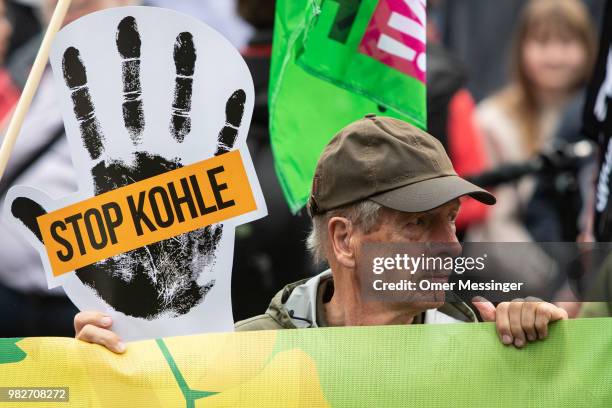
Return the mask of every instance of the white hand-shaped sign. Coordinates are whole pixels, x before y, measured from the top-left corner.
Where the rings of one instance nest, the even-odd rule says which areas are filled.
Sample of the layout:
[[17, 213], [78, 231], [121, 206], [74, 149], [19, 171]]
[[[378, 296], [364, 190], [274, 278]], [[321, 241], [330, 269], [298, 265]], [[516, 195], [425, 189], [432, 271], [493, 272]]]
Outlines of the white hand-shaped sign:
[[[114, 329], [127, 340], [210, 331], [232, 331], [231, 290], [231, 273], [235, 226], [266, 216], [265, 205], [246, 145], [246, 139], [254, 102], [253, 84], [248, 68], [237, 51], [221, 35], [195, 19], [167, 10], [144, 7], [125, 7], [98, 12], [82, 18], [64, 28], [57, 37], [51, 58], [80, 189], [74, 196], [52, 199], [40, 191], [25, 187], [15, 187], [7, 196], [5, 211], [12, 222], [18, 224], [41, 254], [50, 286], [61, 284], [72, 301], [81, 309], [106, 311], [114, 317]], [[78, 269], [74, 273], [55, 277], [51, 271], [37, 218], [60, 208], [227, 152], [239, 149], [257, 207], [255, 211], [123, 253]], [[82, 219], [70, 219], [72, 228], [87, 230]]]

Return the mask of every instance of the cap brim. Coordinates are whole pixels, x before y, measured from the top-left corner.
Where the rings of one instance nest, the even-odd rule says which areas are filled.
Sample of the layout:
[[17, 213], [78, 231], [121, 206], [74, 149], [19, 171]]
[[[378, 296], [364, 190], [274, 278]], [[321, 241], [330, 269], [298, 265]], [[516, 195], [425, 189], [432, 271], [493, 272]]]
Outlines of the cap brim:
[[491, 194], [485, 190], [457, 176], [444, 176], [423, 181], [404, 186], [384, 193], [369, 197], [369, 199], [385, 207], [405, 212], [421, 212], [431, 210], [460, 197], [465, 196], [470, 196], [480, 202], [488, 205], [492, 205], [496, 203], [496, 198]]

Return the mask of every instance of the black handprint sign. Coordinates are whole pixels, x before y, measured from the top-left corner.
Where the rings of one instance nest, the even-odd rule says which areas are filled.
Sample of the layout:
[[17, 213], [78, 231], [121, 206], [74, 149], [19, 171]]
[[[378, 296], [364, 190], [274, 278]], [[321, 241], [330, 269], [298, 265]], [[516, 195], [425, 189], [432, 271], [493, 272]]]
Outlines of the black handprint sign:
[[[213, 279], [202, 285], [197, 280], [205, 267], [214, 263], [217, 249], [223, 233], [223, 225], [213, 225], [116, 256], [77, 270], [76, 275], [80, 281], [91, 288], [110, 306], [126, 315], [151, 320], [166, 312], [175, 316], [185, 314], [202, 301], [215, 284]], [[145, 151], [135, 151], [129, 161], [108, 157], [105, 153], [106, 140], [89, 87], [86, 67], [77, 48], [69, 46], [63, 53], [63, 74], [65, 82], [70, 91], [75, 116], [78, 122], [83, 145], [94, 164], [88, 171], [91, 175], [95, 196], [181, 167], [184, 161], [181, 157], [168, 158]], [[140, 76], [141, 66], [141, 39], [136, 19], [129, 15], [119, 23], [116, 36], [117, 50], [122, 62], [122, 90], [123, 100], [122, 109], [124, 125], [134, 146], [139, 146], [143, 141], [146, 107], [143, 102]], [[174, 47], [174, 62], [176, 69], [174, 100], [169, 111], [169, 140], [181, 144], [191, 132], [191, 109], [197, 54], [192, 33], [184, 32], [177, 36]], [[226, 121], [217, 138], [216, 156], [233, 148], [243, 118], [246, 95], [243, 89], [237, 89], [228, 99], [226, 105]], [[29, 198], [19, 197], [12, 202], [11, 211], [42, 243], [42, 237], [35, 218], [46, 213], [43, 207]]]

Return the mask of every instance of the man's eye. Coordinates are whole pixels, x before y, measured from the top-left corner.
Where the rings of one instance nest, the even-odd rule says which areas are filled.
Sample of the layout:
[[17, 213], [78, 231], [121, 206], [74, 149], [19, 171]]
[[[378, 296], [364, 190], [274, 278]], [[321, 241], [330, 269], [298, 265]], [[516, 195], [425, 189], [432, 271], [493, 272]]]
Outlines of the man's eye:
[[425, 220], [424, 217], [417, 217], [409, 222], [408, 225], [411, 226], [421, 226], [425, 224]]

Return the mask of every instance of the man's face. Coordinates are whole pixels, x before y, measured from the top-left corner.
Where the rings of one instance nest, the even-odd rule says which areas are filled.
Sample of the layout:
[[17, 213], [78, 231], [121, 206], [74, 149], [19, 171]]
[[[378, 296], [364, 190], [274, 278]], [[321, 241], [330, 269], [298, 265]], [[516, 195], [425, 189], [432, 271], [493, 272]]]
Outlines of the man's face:
[[460, 203], [458, 199], [447, 203], [437, 208], [425, 212], [413, 213], [404, 212], [383, 208], [380, 220], [380, 226], [368, 235], [362, 235], [370, 240], [379, 240], [380, 242], [433, 243], [443, 243], [458, 244], [456, 233], [455, 221], [460, 207]]
[[[361, 250], [363, 243], [386, 244], [406, 244], [405, 253], [416, 258], [422, 254], [431, 257], [455, 257], [461, 254], [461, 246], [457, 239], [455, 222], [460, 206], [460, 201], [457, 199], [429, 211], [417, 213], [406, 213], [385, 208], [381, 210], [378, 227], [368, 234], [356, 233], [356, 264], [359, 271], [359, 266], [372, 263], [370, 257], [365, 257]], [[413, 295], [410, 302], [385, 302], [387, 308], [402, 309], [406, 308], [424, 310], [440, 307], [444, 303], [445, 291], [429, 292], [422, 294], [420, 301], [419, 294]], [[432, 282], [448, 282], [448, 272], [441, 272], [439, 276], [429, 271], [426, 273], [418, 272], [414, 275], [407, 274], [406, 279], [418, 282], [421, 278], [427, 279]]]

